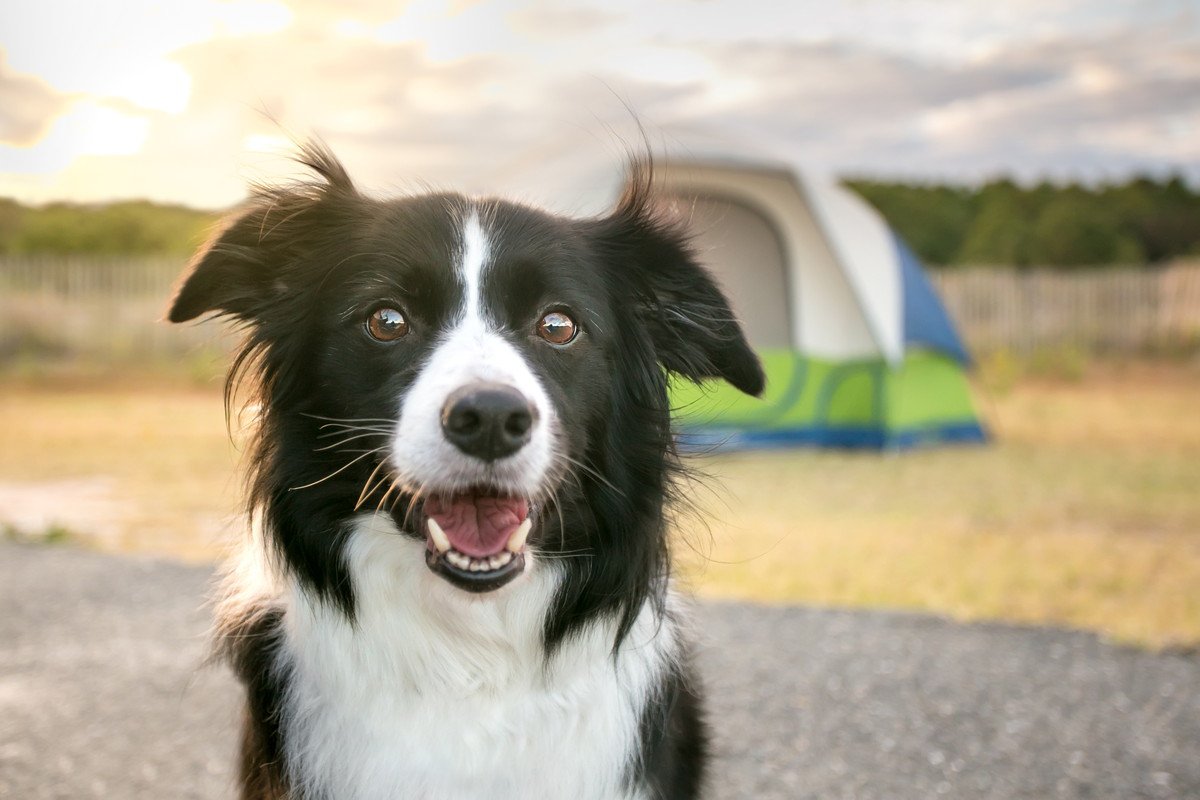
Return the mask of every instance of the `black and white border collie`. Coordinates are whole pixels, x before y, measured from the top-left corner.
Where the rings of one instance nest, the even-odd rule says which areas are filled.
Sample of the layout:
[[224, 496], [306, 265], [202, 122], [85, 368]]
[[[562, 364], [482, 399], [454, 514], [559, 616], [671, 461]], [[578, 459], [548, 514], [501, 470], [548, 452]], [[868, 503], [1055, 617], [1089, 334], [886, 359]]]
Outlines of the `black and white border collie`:
[[574, 220], [508, 202], [437, 193], [382, 201], [359, 194], [337, 159], [315, 143], [300, 158], [317, 176], [309, 183], [264, 189], [197, 255], [168, 312], [174, 323], [216, 313], [241, 322], [247, 337], [229, 381], [251, 377], [259, 412], [249, 459], [252, 542], [218, 613], [219, 652], [245, 684], [247, 704], [239, 770], [242, 798], [293, 800], [691, 798], [700, 792], [705, 754], [704, 718], [669, 574], [666, 509], [679, 468], [671, 434], [667, 387], [670, 373], [693, 380], [718, 377], [757, 395], [765, 378], [722, 292], [689, 252], [683, 235], [652, 210], [648, 170], [640, 170], [611, 214]]

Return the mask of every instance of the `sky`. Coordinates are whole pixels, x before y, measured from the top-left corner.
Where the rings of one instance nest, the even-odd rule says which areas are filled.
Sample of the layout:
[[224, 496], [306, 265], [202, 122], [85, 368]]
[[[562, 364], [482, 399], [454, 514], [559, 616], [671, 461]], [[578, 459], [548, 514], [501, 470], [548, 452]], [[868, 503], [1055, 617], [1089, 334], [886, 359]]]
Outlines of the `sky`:
[[335, 150], [363, 189], [387, 195], [429, 187], [508, 195], [569, 211], [590, 211], [615, 187], [622, 158], [645, 139], [661, 157], [729, 156], [789, 161], [827, 175], [974, 182], [1005, 174], [1021, 180], [1118, 180], [1135, 173], [1179, 173], [1200, 182], [1200, 0], [791, 0], [169, 0], [6, 0], [0, 7], [0, 195], [35, 203], [143, 197], [219, 209], [245, 198], [248, 182], [299, 177], [287, 155], [297, 140], [319, 135]]

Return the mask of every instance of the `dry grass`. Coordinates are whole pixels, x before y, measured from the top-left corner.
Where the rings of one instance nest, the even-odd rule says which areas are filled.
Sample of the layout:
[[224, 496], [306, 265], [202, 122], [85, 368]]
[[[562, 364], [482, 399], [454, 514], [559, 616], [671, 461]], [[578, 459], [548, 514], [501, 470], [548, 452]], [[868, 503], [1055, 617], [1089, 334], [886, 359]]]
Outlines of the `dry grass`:
[[237, 455], [226, 433], [220, 391], [179, 388], [30, 388], [9, 385], [0, 392], [0, 415], [6, 421], [0, 437], [0, 477], [8, 502], [0, 516], [17, 527], [31, 527], [22, 520], [46, 520], [64, 527], [76, 537], [104, 549], [174, 556], [196, 561], [211, 560], [223, 552], [238, 500], [240, 485], [236, 471]]
[[[703, 595], [785, 602], [920, 609], [962, 617], [1064, 624], [1094, 629], [1120, 640], [1155, 646], [1200, 641], [1200, 369], [1178, 365], [1089, 371], [1080, 381], [1019, 381], [1011, 390], [980, 398], [998, 442], [988, 447], [885, 455], [806, 451], [731, 455], [705, 459], [701, 467], [718, 479], [696, 489], [697, 503], [714, 521], [686, 532], [693, 549], [681, 559], [683, 571]], [[57, 522], [98, 547], [206, 559], [216, 557], [224, 547], [223, 527], [237, 506], [236, 454], [226, 434], [219, 392], [213, 389], [19, 387], [9, 384], [0, 389], [0, 410], [5, 422], [0, 438], [0, 518], [15, 519], [13, 497], [43, 514], [23, 517]]]
[[717, 520], [684, 560], [684, 569], [702, 594], [783, 602], [918, 609], [965, 618], [1063, 624], [1097, 630], [1118, 640], [1159, 646], [1200, 642], [1200, 385], [1200, 370], [1178, 366], [1158, 369], [1130, 368], [1093, 374], [1077, 382], [1024, 382], [1001, 396], [981, 397], [997, 440], [986, 448], [947, 449], [888, 456], [823, 452], [749, 454], [706, 459], [701, 467], [718, 479], [716, 494], [698, 492], [699, 505]]

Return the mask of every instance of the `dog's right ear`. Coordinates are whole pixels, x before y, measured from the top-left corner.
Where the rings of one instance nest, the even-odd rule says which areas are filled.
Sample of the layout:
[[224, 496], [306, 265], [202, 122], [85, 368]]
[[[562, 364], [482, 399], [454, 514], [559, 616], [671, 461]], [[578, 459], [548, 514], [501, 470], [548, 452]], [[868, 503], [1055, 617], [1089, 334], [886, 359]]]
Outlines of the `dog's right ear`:
[[766, 383], [761, 361], [750, 346], [742, 328], [718, 284], [693, 256], [684, 229], [658, 212], [653, 203], [651, 168], [647, 162], [633, 164], [624, 194], [608, 216], [592, 223], [596, 245], [611, 268], [620, 297], [635, 309], [649, 333], [658, 362], [667, 370], [697, 383], [710, 378], [721, 378], [748, 395], [761, 396]]
[[226, 314], [241, 319], [252, 318], [270, 291], [274, 261], [268, 248], [265, 226], [268, 222], [267, 210], [255, 201], [252, 207], [231, 220], [197, 252], [185, 273], [186, 277], [171, 303], [167, 319], [175, 323], [184, 322], [208, 313]]
[[247, 320], [255, 319], [272, 299], [288, 289], [289, 265], [294, 263], [306, 240], [318, 226], [321, 209], [331, 198], [356, 196], [356, 191], [343, 167], [326, 147], [316, 141], [301, 147], [298, 161], [315, 171], [321, 180], [284, 188], [259, 187], [245, 209], [228, 221], [195, 255], [170, 306], [167, 318], [176, 324], [212, 313]]

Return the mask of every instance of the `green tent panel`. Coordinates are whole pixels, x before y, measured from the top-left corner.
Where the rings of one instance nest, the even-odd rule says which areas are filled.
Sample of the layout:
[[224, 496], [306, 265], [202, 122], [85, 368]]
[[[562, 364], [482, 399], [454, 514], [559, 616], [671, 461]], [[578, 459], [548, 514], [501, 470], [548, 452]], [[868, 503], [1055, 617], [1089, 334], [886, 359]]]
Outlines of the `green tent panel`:
[[698, 385], [682, 380], [673, 381], [671, 395], [682, 443], [687, 447], [760, 448], [799, 446], [902, 448], [950, 441], [979, 442], [984, 438], [972, 405], [968, 384], [960, 365], [950, 357], [927, 351], [911, 351], [897, 368], [878, 358], [836, 362], [808, 357], [793, 351], [774, 349], [760, 352], [769, 381], [763, 399], [748, 397], [723, 382], [711, 381]]

